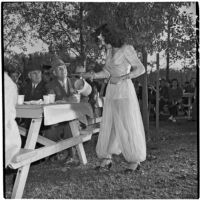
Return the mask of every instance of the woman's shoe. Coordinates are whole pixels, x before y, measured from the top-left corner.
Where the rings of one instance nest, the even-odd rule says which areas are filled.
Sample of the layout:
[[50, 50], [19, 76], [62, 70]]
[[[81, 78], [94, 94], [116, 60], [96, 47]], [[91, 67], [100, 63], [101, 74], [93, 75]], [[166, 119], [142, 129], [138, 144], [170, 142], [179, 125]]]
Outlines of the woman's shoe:
[[129, 174], [140, 170], [140, 165], [139, 163], [135, 169], [129, 168], [126, 169], [122, 172], [125, 174]]
[[95, 170], [105, 169], [110, 170], [110, 169], [112, 166], [112, 160], [110, 159], [104, 159], [100, 165], [96, 167], [95, 166]]

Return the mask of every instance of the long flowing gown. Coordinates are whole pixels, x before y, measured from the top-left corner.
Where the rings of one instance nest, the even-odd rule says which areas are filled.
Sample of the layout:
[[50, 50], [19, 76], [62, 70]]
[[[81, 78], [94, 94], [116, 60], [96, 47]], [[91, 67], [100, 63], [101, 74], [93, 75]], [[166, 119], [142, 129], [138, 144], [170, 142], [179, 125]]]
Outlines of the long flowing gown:
[[15, 120], [16, 116], [16, 111], [15, 107], [17, 102], [17, 86], [8, 75], [7, 73], [4, 73], [4, 80], [5, 94], [4, 98], [5, 114], [5, 168], [10, 163], [12, 159], [19, 151], [21, 147], [21, 139], [19, 131], [17, 124]]
[[[110, 158], [112, 154], [118, 154], [122, 153], [127, 162], [143, 162], [146, 158], [146, 147], [145, 134], [141, 114], [139, 105], [134, 86], [131, 80], [127, 79], [122, 81], [117, 84], [108, 84], [106, 92], [105, 101], [103, 111], [102, 122], [100, 127], [100, 131], [96, 148], [97, 156], [100, 158]], [[136, 52], [132, 46], [128, 45], [125, 45], [116, 52], [113, 57], [111, 51], [108, 51], [107, 56], [106, 62], [104, 70], [109, 73], [111, 77], [118, 77], [126, 74], [130, 72], [131, 65], [135, 70], [136, 76], [138, 76], [145, 72], [144, 66], [143, 65], [138, 58]]]

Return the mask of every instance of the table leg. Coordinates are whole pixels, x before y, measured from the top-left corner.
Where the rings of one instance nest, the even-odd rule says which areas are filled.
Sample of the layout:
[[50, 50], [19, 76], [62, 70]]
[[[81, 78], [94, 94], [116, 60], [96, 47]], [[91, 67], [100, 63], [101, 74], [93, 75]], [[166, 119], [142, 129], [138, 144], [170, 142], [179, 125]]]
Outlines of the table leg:
[[[80, 161], [84, 164], [88, 163], [87, 162], [87, 160], [84, 148], [82, 143], [81, 143], [77, 145], [76, 146], [76, 147]], [[72, 133], [73, 136], [79, 136], [80, 134], [79, 129], [79, 125], [78, 120], [72, 120], [74, 121], [70, 121], [69, 123]]]
[[[30, 166], [30, 164], [28, 164], [18, 169], [17, 176], [15, 181], [13, 190], [11, 198], [22, 198], [23, 193]], [[29, 129], [27, 138], [25, 146], [25, 149], [35, 149], [35, 147], [39, 133], [40, 128], [42, 120], [42, 118], [38, 118], [40, 119], [32, 119], [31, 124]]]

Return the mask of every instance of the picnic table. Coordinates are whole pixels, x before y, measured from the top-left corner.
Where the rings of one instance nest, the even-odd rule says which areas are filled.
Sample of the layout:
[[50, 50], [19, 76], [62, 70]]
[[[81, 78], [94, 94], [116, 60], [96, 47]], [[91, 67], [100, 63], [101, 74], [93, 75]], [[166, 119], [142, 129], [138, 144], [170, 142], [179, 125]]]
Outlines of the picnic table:
[[[53, 104], [47, 105], [16, 105], [16, 113], [18, 118], [28, 118], [32, 119], [29, 130], [27, 132], [24, 128], [19, 128], [20, 134], [27, 137], [26, 141], [25, 146], [15, 157], [12, 161], [9, 166], [14, 169], [18, 169], [18, 170], [14, 185], [11, 198], [22, 198], [23, 193], [30, 167], [30, 164], [36, 161], [44, 158], [64, 150], [71, 147], [76, 146], [79, 158], [82, 164], [86, 164], [87, 160], [83, 146], [83, 142], [90, 140], [92, 133], [96, 132], [100, 129], [95, 129], [89, 125], [86, 116], [88, 116], [93, 119], [93, 112], [90, 104], [81, 102], [79, 103]], [[68, 121], [72, 132], [73, 137], [68, 139], [63, 140], [56, 142], [46, 138], [39, 134], [40, 128], [44, 118], [44, 125], [52, 125], [64, 121]], [[89, 128], [81, 132], [79, 129], [79, 121], [85, 123]], [[43, 147], [35, 148], [37, 142], [43, 145]], [[90, 123], [97, 122], [94, 120], [90, 120]]]

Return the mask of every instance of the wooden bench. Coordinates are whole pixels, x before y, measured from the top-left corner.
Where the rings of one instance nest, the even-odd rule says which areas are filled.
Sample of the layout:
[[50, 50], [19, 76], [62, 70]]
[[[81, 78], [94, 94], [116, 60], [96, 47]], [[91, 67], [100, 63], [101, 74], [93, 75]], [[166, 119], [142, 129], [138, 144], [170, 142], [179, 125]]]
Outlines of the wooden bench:
[[80, 131], [80, 133], [81, 135], [90, 134], [92, 135], [99, 132], [100, 128], [101, 117], [97, 117], [99, 118], [88, 119], [88, 124], [86, 128]]
[[31, 157], [35, 156], [36, 154], [37, 153], [33, 151], [35, 150], [25, 149], [20, 149], [20, 151], [13, 157], [12, 162], [16, 163], [19, 162], [23, 161], [30, 158]]
[[[41, 144], [45, 145], [45, 147], [37, 149], [32, 150], [30, 149], [21, 149], [18, 154], [14, 157], [12, 161], [9, 165], [9, 167], [13, 169], [17, 169], [23, 166], [39, 160], [48, 156], [48, 155], [52, 155], [51, 151], [56, 153], [67, 148], [69, 148], [78, 144], [91, 140], [92, 135], [98, 133], [100, 128], [101, 117], [98, 118], [90, 119], [88, 121], [88, 126], [84, 129], [80, 131], [80, 135], [72, 138], [67, 139], [62, 141], [57, 144], [57, 143], [50, 140], [39, 135], [38, 138], [38, 142]], [[21, 135], [25, 136], [27, 135], [27, 131], [24, 127], [19, 127], [20, 133]]]
[[63, 150], [85, 142], [91, 139], [91, 134], [89, 133], [90, 134], [86, 134], [71, 138], [63, 140], [50, 146], [46, 146], [38, 149], [31, 150], [21, 149], [18, 155], [16, 155], [16, 156], [9, 165], [9, 167], [13, 169], [17, 169], [21, 167], [39, 160], [48, 156], [52, 155], [52, 151], [54, 154]]

